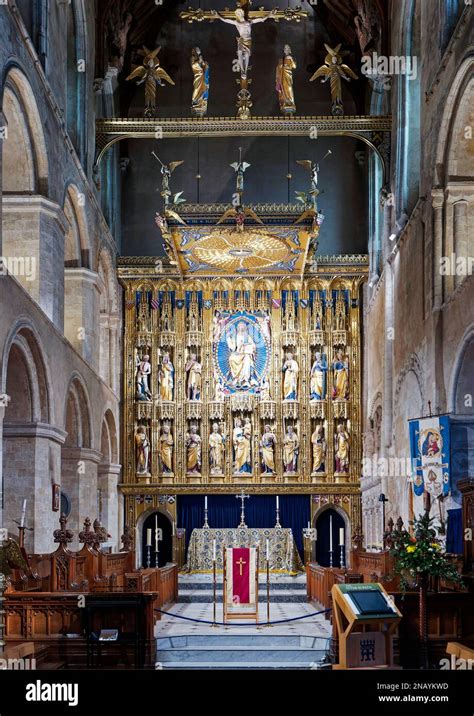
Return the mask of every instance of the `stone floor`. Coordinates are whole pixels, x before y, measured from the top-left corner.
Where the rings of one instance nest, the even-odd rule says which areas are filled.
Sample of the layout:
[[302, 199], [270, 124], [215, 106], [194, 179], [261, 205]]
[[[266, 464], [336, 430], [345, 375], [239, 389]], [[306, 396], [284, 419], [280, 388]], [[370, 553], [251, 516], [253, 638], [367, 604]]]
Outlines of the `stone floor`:
[[[273, 668], [310, 669], [319, 668], [330, 648], [331, 625], [324, 614], [314, 614], [318, 609], [306, 602], [305, 589], [305, 575], [294, 577], [271, 575], [270, 622], [277, 622], [270, 626], [266, 626], [267, 614], [266, 603], [259, 603], [259, 623], [231, 622], [225, 625], [212, 626], [213, 617], [212, 590], [212, 575], [197, 574], [193, 575], [180, 575], [180, 600], [167, 611], [156, 625], [155, 634], [157, 641], [157, 668], [170, 669], [240, 669]], [[266, 593], [266, 581], [263, 574], [259, 582], [260, 600]], [[216, 622], [223, 622], [222, 602], [216, 608]], [[295, 621], [284, 621], [305, 615], [313, 615]], [[222, 582], [218, 583], [218, 592], [222, 593]], [[202, 621], [188, 621], [179, 617]]]

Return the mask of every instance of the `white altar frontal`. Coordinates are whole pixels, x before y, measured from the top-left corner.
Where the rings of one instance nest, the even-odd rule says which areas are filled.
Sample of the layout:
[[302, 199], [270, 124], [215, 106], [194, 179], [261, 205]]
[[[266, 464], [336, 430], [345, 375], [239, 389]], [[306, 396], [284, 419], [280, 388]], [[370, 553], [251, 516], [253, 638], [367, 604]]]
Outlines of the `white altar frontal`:
[[211, 572], [213, 568], [214, 540], [215, 544], [216, 567], [219, 572], [223, 569], [223, 555], [225, 547], [252, 547], [259, 546], [259, 571], [264, 571], [266, 567], [266, 552], [268, 539], [269, 566], [271, 571], [293, 575], [302, 572], [304, 568], [293, 538], [292, 530], [288, 528], [255, 528], [239, 527], [218, 529], [210, 528], [194, 529], [190, 539], [185, 570], [189, 572]]

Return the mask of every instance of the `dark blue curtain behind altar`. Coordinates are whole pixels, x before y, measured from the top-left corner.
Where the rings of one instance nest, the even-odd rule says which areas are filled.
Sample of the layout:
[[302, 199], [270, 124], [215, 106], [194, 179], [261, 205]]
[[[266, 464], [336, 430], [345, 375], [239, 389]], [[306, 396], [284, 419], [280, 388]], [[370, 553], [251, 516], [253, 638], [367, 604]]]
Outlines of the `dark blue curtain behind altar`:
[[[292, 529], [296, 546], [303, 560], [304, 552], [302, 530], [310, 520], [310, 495], [287, 495], [279, 497], [280, 513], [280, 523], [282, 527]], [[208, 522], [210, 527], [217, 528], [236, 528], [240, 521], [240, 511], [241, 501], [233, 495], [208, 495]], [[245, 499], [245, 521], [248, 527], [255, 528], [274, 527], [276, 516], [276, 495], [251, 495], [249, 499]], [[193, 529], [202, 527], [204, 520], [204, 495], [185, 495], [177, 497], [178, 505], [178, 515], [177, 528], [186, 528], [186, 550]]]
[[463, 554], [462, 514], [462, 509], [454, 509], [452, 510], [447, 510], [447, 517], [448, 515], [447, 527], [446, 552], [456, 554]]

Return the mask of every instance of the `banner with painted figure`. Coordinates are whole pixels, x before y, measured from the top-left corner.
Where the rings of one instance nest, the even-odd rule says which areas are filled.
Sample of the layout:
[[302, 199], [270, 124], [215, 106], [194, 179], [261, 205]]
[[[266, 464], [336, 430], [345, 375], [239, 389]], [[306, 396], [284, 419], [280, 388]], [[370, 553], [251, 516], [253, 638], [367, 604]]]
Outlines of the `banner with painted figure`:
[[451, 474], [450, 453], [450, 418], [446, 415], [439, 415], [409, 421], [410, 445], [414, 494], [418, 496], [423, 494], [425, 490], [435, 499], [443, 495], [447, 495], [450, 489]]

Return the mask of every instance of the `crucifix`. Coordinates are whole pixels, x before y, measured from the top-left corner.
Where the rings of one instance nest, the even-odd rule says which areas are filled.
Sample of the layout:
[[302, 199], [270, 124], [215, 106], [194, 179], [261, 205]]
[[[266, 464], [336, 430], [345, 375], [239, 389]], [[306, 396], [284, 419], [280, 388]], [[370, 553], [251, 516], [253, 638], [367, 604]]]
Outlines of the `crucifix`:
[[247, 563], [241, 556], [239, 560], [234, 563], [239, 566], [239, 576], [242, 576], [243, 574], [243, 570], [242, 572], [243, 566]]
[[247, 526], [245, 523], [245, 511], [244, 500], [249, 498], [251, 496], [247, 494], [245, 494], [243, 487], [240, 494], [235, 496], [236, 498], [241, 500], [241, 516], [240, 521], [239, 528], [246, 528]]
[[237, 96], [238, 117], [247, 120], [250, 116], [250, 109], [252, 105], [250, 93], [248, 89], [251, 80], [247, 77], [252, 48], [252, 25], [271, 19], [277, 22], [281, 19], [299, 22], [302, 18], [307, 17], [308, 13], [299, 7], [293, 8], [265, 10], [263, 7], [256, 10], [250, 10], [252, 0], [237, 0], [237, 8], [233, 10], [225, 10], [221, 12], [214, 10], [205, 10], [190, 8], [180, 13], [180, 17], [190, 23], [208, 21], [212, 22], [218, 20], [234, 26], [237, 31], [237, 59], [240, 78], [237, 82], [241, 86]]

